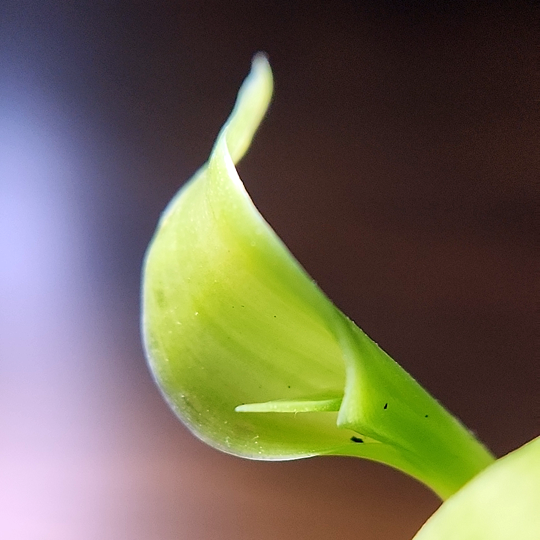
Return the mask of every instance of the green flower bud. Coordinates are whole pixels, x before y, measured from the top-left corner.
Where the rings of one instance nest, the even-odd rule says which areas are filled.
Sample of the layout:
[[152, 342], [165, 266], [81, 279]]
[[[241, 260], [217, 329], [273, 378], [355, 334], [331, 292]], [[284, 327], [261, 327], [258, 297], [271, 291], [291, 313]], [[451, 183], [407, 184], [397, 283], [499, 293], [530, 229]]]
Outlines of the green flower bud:
[[327, 454], [359, 456], [391, 465], [423, 481], [442, 497], [450, 495], [493, 460], [488, 451], [379, 347], [335, 307], [301, 267], [255, 208], [234, 167], [246, 151], [267, 109], [272, 93], [272, 75], [266, 56], [255, 56], [251, 73], [242, 86], [234, 110], [218, 136], [209, 160], [172, 200], [161, 219], [145, 258], [142, 300], [142, 329], [148, 362], [157, 383], [172, 409], [196, 436], [222, 451], [253, 459], [284, 460]]

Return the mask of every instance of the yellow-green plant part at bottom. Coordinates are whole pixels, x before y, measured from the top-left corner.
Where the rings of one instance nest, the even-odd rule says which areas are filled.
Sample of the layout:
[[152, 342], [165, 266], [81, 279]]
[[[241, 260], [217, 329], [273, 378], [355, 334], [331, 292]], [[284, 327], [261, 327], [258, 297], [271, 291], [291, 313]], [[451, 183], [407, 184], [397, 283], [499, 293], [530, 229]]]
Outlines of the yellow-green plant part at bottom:
[[440, 508], [426, 523], [413, 540], [538, 540], [540, 536], [540, 438], [536, 438], [517, 450], [500, 459], [478, 475], [444, 503]]
[[378, 346], [333, 305], [301, 267], [255, 208], [234, 167], [246, 151], [267, 109], [272, 93], [272, 74], [266, 57], [258, 55], [239, 93], [234, 110], [218, 136], [209, 160], [177, 194], [163, 214], [145, 258], [142, 300], [142, 329], [148, 361], [156, 382], [173, 410], [195, 435], [222, 451], [253, 459], [284, 460], [327, 454], [358, 456], [385, 463], [419, 479], [445, 499], [493, 461], [491, 454], [451, 415]]

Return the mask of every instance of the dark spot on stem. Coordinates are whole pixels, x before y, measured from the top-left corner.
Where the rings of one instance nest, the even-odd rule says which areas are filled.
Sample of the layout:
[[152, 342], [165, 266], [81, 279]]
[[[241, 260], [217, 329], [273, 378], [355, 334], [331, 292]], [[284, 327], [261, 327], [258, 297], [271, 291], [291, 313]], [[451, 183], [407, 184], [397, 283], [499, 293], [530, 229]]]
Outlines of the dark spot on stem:
[[426, 413], [425, 418], [428, 418], [428, 415]]
[[386, 409], [387, 409], [388, 405], [386, 402], [383, 408]]
[[358, 443], [362, 443], [364, 442], [363, 439], [359, 438], [355, 436], [352, 436], [350, 440], [353, 442]]

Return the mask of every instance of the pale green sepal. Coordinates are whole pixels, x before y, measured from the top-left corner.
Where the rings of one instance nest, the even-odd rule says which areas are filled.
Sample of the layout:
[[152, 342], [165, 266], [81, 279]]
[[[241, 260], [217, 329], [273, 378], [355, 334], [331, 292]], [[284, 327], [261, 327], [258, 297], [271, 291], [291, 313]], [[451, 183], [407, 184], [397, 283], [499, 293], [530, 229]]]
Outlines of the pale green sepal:
[[415, 540], [540, 540], [540, 437], [532, 441], [497, 461], [478, 475], [442, 505], [415, 536]]
[[238, 176], [229, 148], [234, 147], [237, 160], [243, 153], [266, 110], [271, 95], [271, 73], [265, 57], [257, 56], [252, 71], [242, 87], [234, 111], [219, 136], [209, 161], [169, 204], [146, 254], [143, 277], [142, 330], [148, 362], [160, 389], [174, 411], [197, 436], [222, 450], [246, 457], [262, 459], [291, 459], [323, 453], [352, 444], [349, 438], [354, 434], [336, 427], [337, 412], [294, 414], [241, 414], [234, 411], [237, 405], [323, 394], [340, 397], [346, 382], [339, 346], [328, 326], [328, 320], [335, 316], [335, 309], [301, 267], [257, 211]]
[[[457, 489], [454, 472], [464, 469], [457, 481], [462, 483], [489, 463], [489, 454], [409, 376], [348, 319], [337, 310], [297, 262], [255, 208], [235, 169], [235, 162], [244, 154], [268, 106], [272, 89], [271, 73], [265, 56], [257, 56], [251, 73], [242, 88], [232, 114], [220, 133], [209, 160], [180, 191], [166, 209], [144, 260], [142, 306], [142, 330], [147, 359], [157, 383], [172, 409], [197, 436], [214, 446], [230, 453], [256, 459], [291, 459], [323, 454], [354, 455], [386, 463], [416, 477], [444, 497]], [[437, 455], [448, 468], [434, 473], [433, 466]], [[450, 426], [454, 441], [437, 433]], [[306, 403], [306, 396], [324, 396]], [[442, 426], [433, 427], [442, 418]]]

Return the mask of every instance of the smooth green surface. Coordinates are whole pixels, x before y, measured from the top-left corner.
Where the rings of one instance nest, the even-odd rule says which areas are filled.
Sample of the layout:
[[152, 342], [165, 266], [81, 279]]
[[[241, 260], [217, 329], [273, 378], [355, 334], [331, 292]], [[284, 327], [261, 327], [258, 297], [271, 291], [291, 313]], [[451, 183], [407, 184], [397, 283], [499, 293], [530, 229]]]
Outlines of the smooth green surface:
[[268, 107], [272, 91], [272, 75], [265, 56], [254, 58], [252, 72], [241, 89], [233, 112], [220, 133], [208, 162], [178, 193], [164, 213], [146, 256], [143, 279], [142, 328], [149, 365], [165, 398], [184, 423], [200, 438], [226, 452], [257, 459], [292, 459], [322, 454], [355, 455], [386, 463], [423, 481], [445, 499], [493, 460], [482, 445], [351, 321], [338, 311], [296, 261], [255, 208], [234, 167], [247, 148]]
[[415, 540], [540, 540], [540, 437], [536, 439], [499, 460], [485, 470], [444, 503], [415, 536]]

